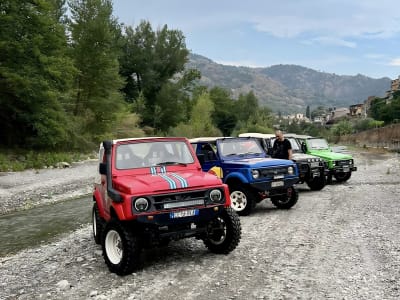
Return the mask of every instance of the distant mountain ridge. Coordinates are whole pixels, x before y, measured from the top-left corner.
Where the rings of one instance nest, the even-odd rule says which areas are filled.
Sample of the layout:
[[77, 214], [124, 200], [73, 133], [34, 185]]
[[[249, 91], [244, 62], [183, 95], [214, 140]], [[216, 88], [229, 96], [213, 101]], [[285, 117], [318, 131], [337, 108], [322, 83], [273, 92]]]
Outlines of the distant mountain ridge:
[[265, 105], [271, 108], [274, 112], [290, 113], [297, 112], [304, 113], [308, 104], [313, 109], [320, 105], [327, 107], [347, 107], [354, 104], [361, 103], [370, 96], [384, 97], [386, 91], [390, 89], [391, 79], [387, 78], [375, 79], [359, 74], [355, 76], [339, 75], [322, 72], [296, 65], [276, 65], [265, 68], [238, 67], [219, 64], [201, 55], [191, 54], [187, 67], [198, 69], [202, 75], [200, 83], [210, 87], [219, 86], [231, 91], [233, 97], [237, 98], [240, 93], [247, 93], [252, 90], [260, 102], [261, 106]]

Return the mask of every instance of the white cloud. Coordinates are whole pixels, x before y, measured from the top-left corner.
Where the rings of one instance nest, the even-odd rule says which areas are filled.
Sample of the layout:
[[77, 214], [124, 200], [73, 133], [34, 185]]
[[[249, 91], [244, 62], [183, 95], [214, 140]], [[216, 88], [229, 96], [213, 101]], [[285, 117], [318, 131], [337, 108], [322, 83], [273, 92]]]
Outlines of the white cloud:
[[236, 24], [250, 23], [255, 30], [268, 33], [276, 37], [291, 38], [302, 35], [321, 36], [331, 36], [339, 38], [349, 37], [380, 38], [391, 37], [400, 32], [400, 20], [398, 12], [398, 0], [386, 0], [382, 1], [370, 0], [295, 0], [282, 0], [278, 1], [264, 0], [235, 1], [229, 0], [205, 0], [198, 2], [183, 2], [179, 0], [160, 1], [156, 0], [147, 0], [145, 6], [141, 0], [113, 0], [119, 3], [128, 3], [133, 7], [141, 8], [128, 10], [131, 18], [140, 12], [140, 18], [150, 19], [155, 25], [167, 23], [182, 30], [186, 33], [195, 32], [201, 29], [212, 28], [212, 30], [220, 30], [224, 28], [231, 28]]
[[400, 66], [400, 57], [398, 58], [392, 59], [389, 63], [390, 66]]
[[357, 44], [355, 42], [347, 41], [343, 39], [334, 37], [329, 37], [325, 36], [323, 37], [319, 37], [304, 41], [303, 43], [308, 44], [312, 44], [316, 43], [324, 45], [333, 46], [339, 46], [351, 48], [356, 48], [357, 46]]

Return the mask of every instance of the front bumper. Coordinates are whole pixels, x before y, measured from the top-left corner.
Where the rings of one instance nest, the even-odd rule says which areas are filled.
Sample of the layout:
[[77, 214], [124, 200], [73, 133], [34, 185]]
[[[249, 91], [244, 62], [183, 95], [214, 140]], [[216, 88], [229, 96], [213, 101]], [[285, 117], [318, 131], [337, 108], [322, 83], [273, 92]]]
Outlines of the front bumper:
[[[190, 207], [168, 211], [164, 211], [150, 214], [140, 215], [136, 218], [137, 222], [148, 225], [165, 226], [184, 224], [197, 223], [206, 223], [220, 215], [225, 208], [222, 204], [218, 206], [214, 205], [209, 207]], [[189, 212], [189, 210], [191, 214], [193, 209], [195, 212], [193, 215], [174, 218], [172, 214], [179, 212]]]
[[284, 179], [278, 180], [266, 181], [262, 182], [250, 183], [250, 186], [255, 189], [261, 192], [263, 192], [273, 190], [280, 190], [285, 189], [292, 186], [298, 182], [299, 181], [299, 177], [293, 177], [291, 178]]
[[339, 166], [341, 167], [334, 167], [334, 169], [329, 170], [329, 174], [333, 175], [339, 173], [347, 173], [357, 171], [357, 167], [353, 166], [345, 167]]

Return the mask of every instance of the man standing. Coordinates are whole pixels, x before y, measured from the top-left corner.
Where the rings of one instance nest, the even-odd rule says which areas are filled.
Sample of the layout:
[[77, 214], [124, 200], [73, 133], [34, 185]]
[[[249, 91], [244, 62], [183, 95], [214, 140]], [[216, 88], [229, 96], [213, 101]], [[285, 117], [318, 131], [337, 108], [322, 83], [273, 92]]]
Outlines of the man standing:
[[290, 141], [284, 138], [282, 131], [278, 130], [275, 133], [276, 138], [273, 144], [272, 153], [272, 157], [274, 158], [287, 159], [291, 160], [292, 158], [292, 149]]

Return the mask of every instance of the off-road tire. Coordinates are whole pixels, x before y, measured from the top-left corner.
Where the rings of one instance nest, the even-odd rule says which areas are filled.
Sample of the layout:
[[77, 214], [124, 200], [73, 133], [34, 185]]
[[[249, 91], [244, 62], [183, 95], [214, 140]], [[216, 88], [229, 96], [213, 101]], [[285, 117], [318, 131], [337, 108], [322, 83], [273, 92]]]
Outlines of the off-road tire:
[[215, 219], [209, 222], [207, 226], [207, 232], [205, 238], [202, 239], [206, 247], [212, 252], [218, 254], [227, 254], [234, 250], [237, 246], [241, 238], [241, 225], [239, 217], [237, 213], [231, 208], [225, 208], [225, 210]]
[[344, 182], [350, 179], [352, 172], [339, 172], [335, 174], [334, 175], [334, 176], [337, 182]]
[[298, 198], [298, 193], [297, 189], [293, 186], [288, 188], [287, 187], [286, 194], [282, 195], [276, 196], [271, 197], [271, 201], [277, 208], [282, 209], [289, 209], [294, 206], [297, 202]]
[[103, 231], [105, 223], [104, 218], [103, 220], [100, 216], [98, 207], [96, 201], [93, 206], [92, 213], [92, 225], [93, 237], [96, 244], [101, 244], [102, 231]]
[[255, 192], [248, 188], [242, 185], [229, 185], [230, 196], [231, 204], [231, 208], [237, 212], [241, 216], [245, 216], [249, 215], [256, 205], [257, 201], [257, 196]]
[[112, 220], [105, 225], [102, 237], [102, 244], [103, 256], [106, 264], [111, 272], [121, 276], [130, 274], [135, 270], [139, 268], [140, 262], [140, 256], [142, 248], [139, 246], [137, 238], [124, 224], [117, 220]]
[[324, 188], [326, 184], [326, 179], [323, 173], [318, 177], [314, 178], [311, 180], [309, 180], [306, 182], [310, 189], [314, 191], [318, 191]]

